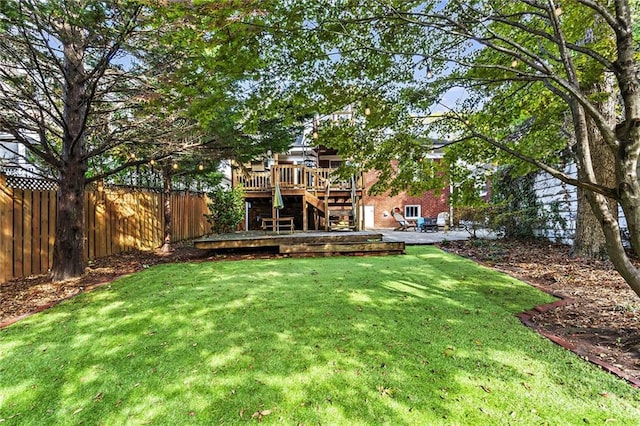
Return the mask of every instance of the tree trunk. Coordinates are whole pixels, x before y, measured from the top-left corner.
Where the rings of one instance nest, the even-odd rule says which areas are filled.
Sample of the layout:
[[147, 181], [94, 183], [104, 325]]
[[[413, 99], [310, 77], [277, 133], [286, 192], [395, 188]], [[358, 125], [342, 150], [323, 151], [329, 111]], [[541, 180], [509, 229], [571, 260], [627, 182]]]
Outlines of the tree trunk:
[[63, 131], [57, 197], [57, 218], [52, 268], [51, 275], [54, 280], [64, 280], [81, 276], [85, 270], [84, 251], [84, 235], [85, 231], [84, 210], [84, 194], [87, 166], [84, 158], [85, 130], [88, 108], [86, 97], [86, 74], [84, 64], [85, 43], [82, 29], [62, 23], [60, 29], [63, 45], [65, 82], [63, 96]]
[[[615, 214], [611, 211], [609, 200], [604, 195], [591, 191], [586, 194], [592, 209], [600, 224], [605, 235], [607, 252], [615, 268], [636, 294], [640, 296], [640, 272], [629, 258], [622, 243], [617, 217], [617, 208]], [[637, 225], [637, 218], [632, 214], [627, 215], [627, 211], [636, 213], [635, 205], [631, 205], [634, 201], [640, 187], [637, 182], [637, 163], [634, 159], [624, 158], [617, 161], [616, 173], [619, 187], [624, 187], [626, 191], [620, 191], [620, 200], [625, 212], [630, 227]], [[586, 181], [596, 182], [595, 174], [593, 168], [594, 159], [590, 154], [590, 148], [588, 139], [587, 122], [586, 114], [578, 102], [574, 101], [570, 104], [572, 111], [578, 146], [578, 164]]]
[[59, 187], [57, 193], [57, 216], [54, 249], [53, 254], [53, 264], [51, 274], [53, 280], [58, 281], [65, 280], [81, 276], [85, 271], [84, 248], [84, 232], [85, 228], [84, 207], [84, 195], [85, 179], [84, 170], [79, 164], [73, 167], [69, 166], [59, 180]]
[[[607, 245], [604, 233], [600, 222], [594, 214], [584, 189], [577, 187], [577, 206], [576, 231], [571, 252], [572, 256], [578, 257], [602, 259], [607, 257]], [[587, 128], [590, 152], [593, 159], [593, 169], [597, 182], [605, 187], [616, 188], [615, 163], [616, 159], [614, 154], [604, 141], [601, 133], [593, 121], [588, 119]], [[614, 87], [616, 78], [611, 74], [607, 74], [603, 81], [592, 85], [587, 94], [600, 96], [607, 94], [607, 98], [596, 104], [598, 108], [607, 119], [611, 128], [615, 127], [616, 118], [615, 114], [616, 100]], [[618, 208], [616, 200], [609, 200], [609, 209], [616, 218]], [[584, 173], [580, 173], [579, 179], [584, 180]]]
[[172, 251], [171, 244], [172, 232], [171, 219], [172, 221], [171, 198], [171, 172], [169, 167], [165, 168], [163, 175], [163, 190], [164, 206], [164, 231], [163, 244], [161, 248], [161, 253], [168, 253]]

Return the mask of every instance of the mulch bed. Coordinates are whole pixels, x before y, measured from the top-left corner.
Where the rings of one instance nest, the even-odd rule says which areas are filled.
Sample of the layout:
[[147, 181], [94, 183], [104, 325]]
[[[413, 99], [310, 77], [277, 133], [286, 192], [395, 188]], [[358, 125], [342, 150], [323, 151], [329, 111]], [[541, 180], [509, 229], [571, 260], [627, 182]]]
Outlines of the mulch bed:
[[608, 261], [576, 258], [570, 257], [570, 247], [543, 241], [501, 241], [474, 240], [466, 241], [447, 242], [440, 247], [445, 250], [472, 259], [481, 264], [499, 270], [557, 296], [562, 297], [561, 301], [523, 313], [520, 317], [524, 322], [552, 340], [583, 357], [624, 378], [636, 387], [640, 386], [640, 299], [623, 280]]
[[[627, 285], [608, 262], [570, 258], [568, 246], [544, 242], [494, 241], [474, 240], [446, 242], [440, 245], [442, 249], [474, 260], [484, 265], [505, 272], [564, 299], [548, 307], [541, 307], [519, 315], [523, 322], [565, 347], [617, 374], [640, 387], [640, 299]], [[76, 280], [54, 283], [45, 276], [30, 277], [0, 284], [0, 327], [6, 326], [25, 316], [112, 280], [117, 277], [139, 271], [155, 264], [171, 262], [208, 261], [273, 257], [270, 253], [242, 253], [232, 252], [215, 255], [186, 245], [175, 248], [171, 253], [138, 252], [118, 255], [96, 260], [89, 265], [86, 275]]]

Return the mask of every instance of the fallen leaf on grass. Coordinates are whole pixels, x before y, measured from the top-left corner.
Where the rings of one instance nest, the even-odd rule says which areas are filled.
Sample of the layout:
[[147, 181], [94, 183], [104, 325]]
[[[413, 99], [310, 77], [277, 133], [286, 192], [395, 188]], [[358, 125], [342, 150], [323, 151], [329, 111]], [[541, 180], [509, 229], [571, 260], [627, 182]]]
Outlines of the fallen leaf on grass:
[[393, 394], [393, 390], [394, 389], [383, 386], [378, 386], [377, 389], [382, 397], [389, 397]]
[[257, 411], [252, 414], [251, 419], [256, 418], [259, 420], [257, 421], [262, 421], [262, 419], [263, 417], [269, 415], [273, 411], [269, 410], [263, 410], [261, 411]]
[[491, 393], [490, 387], [489, 389], [488, 387], [484, 385], [480, 385], [480, 386], [485, 392], [490, 393]]

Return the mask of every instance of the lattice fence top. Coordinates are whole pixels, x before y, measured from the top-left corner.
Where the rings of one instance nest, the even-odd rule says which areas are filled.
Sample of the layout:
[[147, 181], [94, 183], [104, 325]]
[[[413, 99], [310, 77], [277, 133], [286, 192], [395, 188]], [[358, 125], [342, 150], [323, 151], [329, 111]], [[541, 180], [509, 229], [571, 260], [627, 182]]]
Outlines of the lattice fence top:
[[28, 190], [49, 191], [55, 191], [58, 187], [56, 183], [48, 180], [29, 177], [18, 176], [14, 176], [6, 175], [6, 182], [8, 187], [16, 189]]
[[[45, 179], [16, 175], [0, 173], [5, 175], [6, 180], [6, 184], [9, 188], [25, 190], [46, 191], [56, 191], [58, 187], [57, 183]], [[164, 189], [156, 187], [147, 187], [128, 185], [105, 184], [102, 188], [114, 191], [139, 192], [143, 192], [162, 193]], [[193, 195], [204, 195], [205, 192], [178, 185], [178, 188], [174, 187], [171, 192], [174, 194], [179, 193], [189, 193]], [[94, 191], [100, 189], [96, 183], [90, 183], [86, 189]]]

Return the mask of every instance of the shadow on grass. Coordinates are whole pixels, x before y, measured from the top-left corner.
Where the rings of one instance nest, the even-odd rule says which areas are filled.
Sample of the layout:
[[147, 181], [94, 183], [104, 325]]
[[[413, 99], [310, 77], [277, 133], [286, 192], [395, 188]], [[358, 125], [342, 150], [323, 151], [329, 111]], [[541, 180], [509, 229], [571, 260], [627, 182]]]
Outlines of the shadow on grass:
[[121, 280], [0, 331], [0, 418], [11, 424], [139, 423], [176, 424], [192, 423], [213, 424], [261, 420], [265, 422], [342, 424], [509, 423], [574, 423], [637, 419], [638, 392], [556, 347], [521, 325], [513, 315], [551, 298], [513, 279], [429, 247], [411, 248], [407, 256], [348, 258], [287, 259], [157, 266]]

